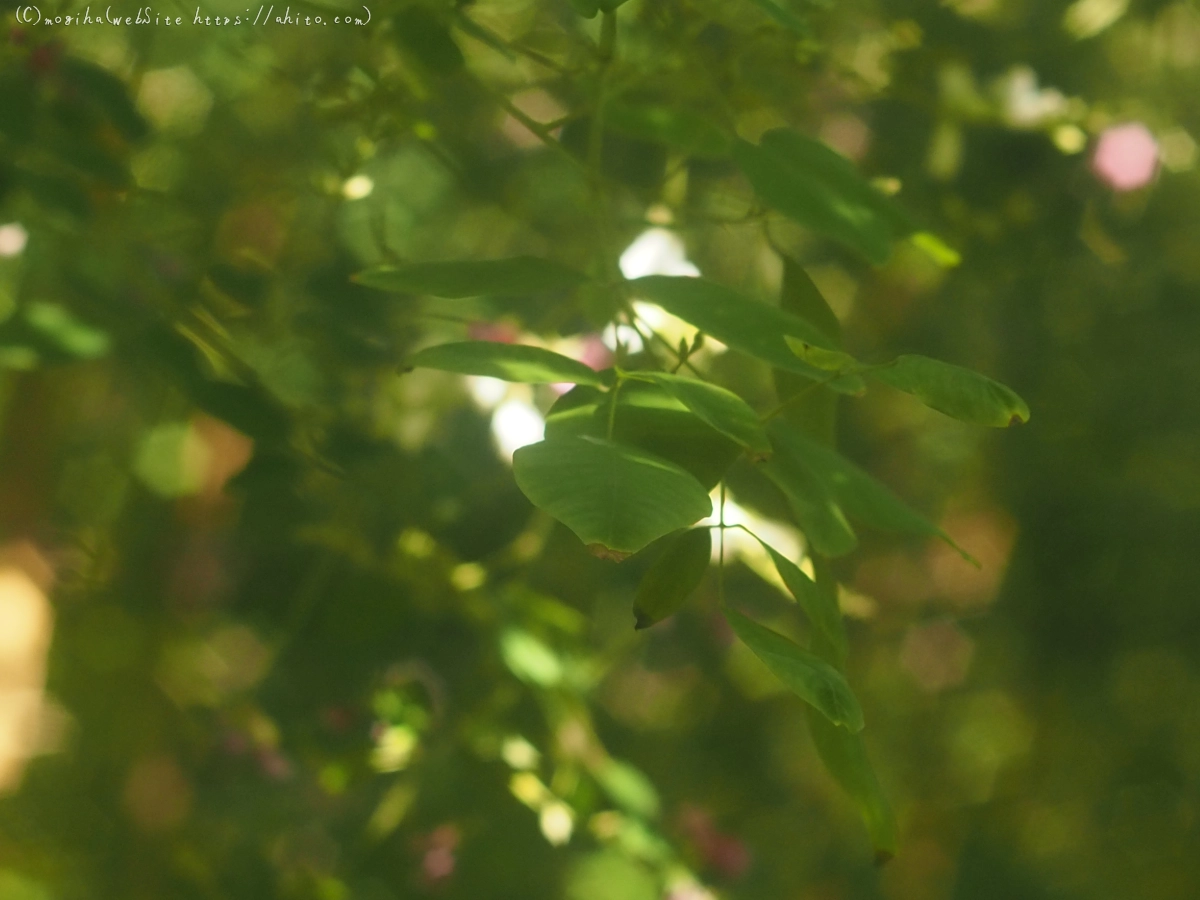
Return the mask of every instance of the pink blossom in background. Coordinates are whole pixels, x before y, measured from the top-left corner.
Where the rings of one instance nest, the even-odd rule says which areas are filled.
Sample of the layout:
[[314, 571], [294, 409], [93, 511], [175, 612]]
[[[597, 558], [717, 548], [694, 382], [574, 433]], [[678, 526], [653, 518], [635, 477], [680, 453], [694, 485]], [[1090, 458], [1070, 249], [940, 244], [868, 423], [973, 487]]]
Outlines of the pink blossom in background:
[[470, 340], [479, 341], [486, 341], [509, 344], [517, 342], [519, 335], [519, 331], [513, 324], [502, 322], [495, 322], [478, 321], [468, 324], [467, 335]]
[[1096, 176], [1115, 191], [1131, 191], [1147, 185], [1154, 177], [1157, 170], [1159, 150], [1158, 143], [1148, 129], [1142, 123], [1130, 123], [1108, 128], [1101, 134], [1093, 156], [1092, 169]]
[[[612, 352], [603, 342], [598, 334], [591, 334], [583, 338], [579, 348], [570, 355], [591, 368], [598, 371], [611, 366], [614, 358]], [[560, 396], [571, 390], [575, 385], [571, 383], [557, 383], [551, 385], [551, 389]]]

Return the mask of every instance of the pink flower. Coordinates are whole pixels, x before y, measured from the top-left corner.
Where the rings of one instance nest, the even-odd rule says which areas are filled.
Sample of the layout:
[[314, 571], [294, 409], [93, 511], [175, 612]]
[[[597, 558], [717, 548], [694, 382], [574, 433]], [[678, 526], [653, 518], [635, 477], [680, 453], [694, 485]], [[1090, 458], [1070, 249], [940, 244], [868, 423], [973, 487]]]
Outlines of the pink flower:
[[1092, 159], [1092, 169], [1096, 176], [1115, 191], [1129, 191], [1144, 187], [1153, 179], [1157, 170], [1159, 149], [1156, 141], [1148, 129], [1141, 123], [1130, 123], [1108, 128], [1101, 134]]

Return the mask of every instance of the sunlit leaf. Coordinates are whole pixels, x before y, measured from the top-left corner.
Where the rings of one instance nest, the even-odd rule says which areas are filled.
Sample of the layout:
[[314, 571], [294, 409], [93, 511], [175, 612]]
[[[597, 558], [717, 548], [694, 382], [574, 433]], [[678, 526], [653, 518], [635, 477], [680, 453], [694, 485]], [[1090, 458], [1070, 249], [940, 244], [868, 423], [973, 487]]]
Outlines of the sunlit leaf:
[[662, 895], [658, 877], [645, 866], [618, 849], [603, 849], [577, 858], [567, 871], [564, 880], [561, 896], [566, 900], [658, 900]]
[[819, 590], [818, 585], [794, 563], [759, 537], [759, 542], [767, 551], [785, 585], [814, 626], [822, 631], [827, 641], [836, 651], [835, 663], [844, 658], [847, 648], [847, 640], [840, 610], [835, 596]]
[[706, 490], [692, 475], [670, 462], [632, 447], [584, 435], [549, 439], [517, 450], [512, 461], [517, 484], [531, 502], [570, 528], [584, 544], [620, 553], [634, 553], [661, 536], [688, 526], [711, 514], [711, 504]]
[[420, 351], [409, 358], [406, 365], [416, 368], [429, 368], [471, 375], [491, 377], [511, 382], [534, 383], [569, 383], [599, 385], [603, 383], [601, 375], [581, 362], [539, 347], [484, 341], [468, 341], [433, 346]]
[[735, 610], [727, 609], [725, 615], [735, 633], [784, 684], [834, 724], [852, 732], [862, 731], [864, 724], [861, 707], [842, 674], [827, 662], [800, 647], [784, 636], [755, 622]]
[[961, 255], [935, 234], [928, 232], [919, 232], [912, 235], [911, 239], [913, 244], [923, 251], [941, 268], [948, 269], [957, 267], [962, 261]]
[[786, 336], [786, 342], [794, 354], [807, 363], [823, 371], [832, 372], [846, 371], [857, 365], [857, 361], [851, 355], [839, 350], [832, 350], [817, 346], [797, 338]]
[[96, 359], [108, 353], [111, 341], [106, 333], [90, 326], [78, 319], [66, 308], [57, 304], [37, 301], [29, 304], [24, 311], [25, 318], [30, 327], [55, 345], [58, 349], [71, 356], [82, 359]]
[[709, 528], [695, 528], [665, 539], [666, 546], [643, 577], [634, 601], [635, 628], [643, 629], [675, 614], [699, 585], [708, 569], [711, 556], [711, 534]]
[[562, 663], [557, 655], [539, 639], [525, 631], [516, 628], [505, 631], [501, 637], [501, 654], [506, 665], [512, 673], [522, 680], [544, 687], [551, 687], [559, 683], [563, 675]]
[[881, 264], [888, 258], [893, 240], [912, 231], [904, 216], [892, 202], [859, 174], [848, 160], [821, 142], [787, 129], [777, 129], [764, 134], [758, 146], [739, 140], [734, 144], [734, 157], [760, 197], [770, 206], [801, 224], [857, 250], [874, 263]]
[[546, 438], [570, 434], [587, 434], [597, 437], [606, 437], [611, 412], [614, 441], [633, 446], [674, 463], [689, 472], [708, 490], [716, 485], [742, 451], [740, 445], [705, 422], [657, 384], [627, 380], [619, 392], [615, 414], [611, 409], [608, 396], [591, 386], [578, 386], [559, 399], [546, 415]]
[[505, 259], [482, 261], [453, 261], [377, 267], [360, 273], [354, 277], [355, 281], [366, 286], [397, 293], [420, 294], [449, 298], [461, 298], [490, 295], [505, 295], [553, 291], [574, 287], [587, 280], [579, 272], [552, 261], [526, 255]]
[[827, 769], [856, 805], [870, 835], [875, 851], [877, 862], [885, 862], [896, 854], [897, 842], [897, 827], [894, 814], [867, 755], [863, 736], [834, 725], [813, 710], [809, 710], [807, 718], [814, 744]]
[[595, 774], [597, 780], [605, 792], [616, 805], [632, 815], [651, 820], [658, 815], [660, 808], [660, 800], [654, 785], [646, 775], [630, 764], [609, 758], [596, 769]]
[[920, 355], [902, 355], [894, 363], [873, 372], [873, 377], [914, 396], [931, 408], [967, 423], [993, 427], [1004, 427], [1029, 421], [1030, 411], [1024, 400], [1006, 386], [971, 370]]
[[[803, 318], [746, 298], [729, 288], [702, 278], [662, 276], [647, 276], [629, 282], [634, 295], [655, 303], [730, 347], [756, 357], [773, 366], [817, 380], [827, 380], [830, 375], [797, 358], [785, 343], [785, 336], [790, 335], [818, 346], [828, 346], [829, 339]], [[853, 374], [830, 380], [830, 387], [844, 393], [857, 394], [863, 390], [862, 380]]]
[[712, 427], [736, 441], [757, 456], [768, 456], [771, 451], [771, 445], [757, 415], [751, 407], [737, 395], [716, 385], [698, 380], [660, 372], [637, 372], [634, 377], [654, 382]]

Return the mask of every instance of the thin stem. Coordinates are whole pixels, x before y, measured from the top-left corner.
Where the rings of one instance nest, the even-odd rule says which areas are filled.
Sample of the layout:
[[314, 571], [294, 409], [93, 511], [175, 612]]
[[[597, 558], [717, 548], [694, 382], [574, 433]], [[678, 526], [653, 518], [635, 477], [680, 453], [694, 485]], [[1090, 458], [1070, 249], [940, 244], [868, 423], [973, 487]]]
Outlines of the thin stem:
[[832, 382], [846, 375], [856, 373], [836, 372], [826, 378], [812, 383], [783, 401], [773, 409], [761, 417], [760, 421], [766, 423], [785, 411], [790, 405], [805, 397], [815, 390], [828, 385]]
[[724, 579], [725, 555], [725, 532], [726, 528], [725, 517], [726, 485], [722, 480], [721, 485], [719, 515], [719, 525], [720, 529], [719, 538], [718, 585], [718, 594], [719, 602], [722, 607], [726, 606]]
[[648, 345], [646, 338], [638, 326], [639, 322], [655, 340], [661, 344], [677, 359], [678, 364], [672, 372], [677, 372], [679, 368], [685, 365], [701, 380], [705, 380], [704, 374], [688, 359], [681, 357], [676, 348], [662, 335], [639, 318], [629, 301], [625, 301], [625, 311], [630, 320], [630, 324], [642, 339], [644, 344]]
[[619, 392], [626, 379], [622, 373], [617, 372], [617, 382], [610, 394], [607, 428], [607, 440], [613, 440], [615, 426], [615, 418]]
[[517, 107], [506, 97], [501, 94], [495, 93], [493, 95], [497, 101], [507, 112], [540, 140], [544, 145], [570, 160], [573, 165], [583, 167], [579, 159], [568, 151], [561, 142], [556, 139], [544, 125], [531, 118]]

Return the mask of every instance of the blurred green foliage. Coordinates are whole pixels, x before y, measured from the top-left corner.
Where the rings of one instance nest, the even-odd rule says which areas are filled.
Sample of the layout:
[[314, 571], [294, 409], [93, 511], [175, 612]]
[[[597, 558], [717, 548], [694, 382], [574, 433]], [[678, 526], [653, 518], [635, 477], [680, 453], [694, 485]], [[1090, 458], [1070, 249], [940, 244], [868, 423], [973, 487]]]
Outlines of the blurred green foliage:
[[[371, 7], [370, 26], [182, 28], [27, 25], [5, 4], [0, 49], [0, 898], [261, 897], [384, 900], [409, 896], [623, 898], [1192, 898], [1200, 894], [1200, 619], [1193, 586], [1200, 527], [1200, 266], [1195, 132], [1200, 16], [1189, 2], [682, 0], [614, 4], [552, 0], [398, 1]], [[352, 277], [368, 269], [426, 277], [433, 262], [541, 257], [605, 283], [623, 250], [650, 230], [660, 257], [626, 276], [690, 274], [806, 316], [856, 360], [927, 354], [1012, 385], [1035, 412], [1028, 424], [998, 435], [962, 425], [885, 386], [843, 403], [835, 432], [844, 454], [927, 515], [901, 537], [862, 528], [854, 552], [810, 570], [813, 603], [838, 602], [847, 619], [847, 676], [863, 708], [865, 744], [835, 746], [720, 617], [719, 592], [791, 639], [813, 638], [754, 539], [729, 529], [723, 576], [712, 568], [679, 614], [635, 633], [632, 603], [655, 554], [605, 561], [529, 504], [513, 481], [510, 424], [541, 417], [567, 435], [592, 427], [598, 397], [549, 385], [501, 386], [432, 370], [401, 371], [414, 350], [475, 339], [534, 342], [603, 368], [613, 295], [569, 279], [478, 297], [410, 281], [398, 295]], [[880, 213], [876, 192], [847, 207], [821, 200], [838, 167], [808, 190], [809, 218], [754, 194], [796, 160], [774, 152], [784, 128], [825, 142], [907, 211], [911, 223]], [[705, 460], [741, 447], [641, 384], [623, 393], [616, 437]], [[664, 313], [655, 326], [697, 366], [765, 413], [814, 371], [795, 356], [794, 378], [703, 340]], [[898, 855], [876, 868], [856, 810], [818, 760], [868, 751], [897, 818]], [[743, 521], [779, 547], [796, 538], [795, 509], [740, 460], [728, 474], [727, 522]], [[1143, 123], [1158, 147], [1152, 183], [1117, 191], [1111, 168], [1134, 163], [1104, 142], [1123, 122]], [[799, 405], [820, 442], [835, 428], [826, 391]], [[326, 1], [302, 6], [305, 15], [360, 15], [360, 9]], [[849, 790], [871, 823], [873, 784]], [[835, 316], [813, 309], [809, 280]], [[937, 530], [980, 560], [973, 569]]]

